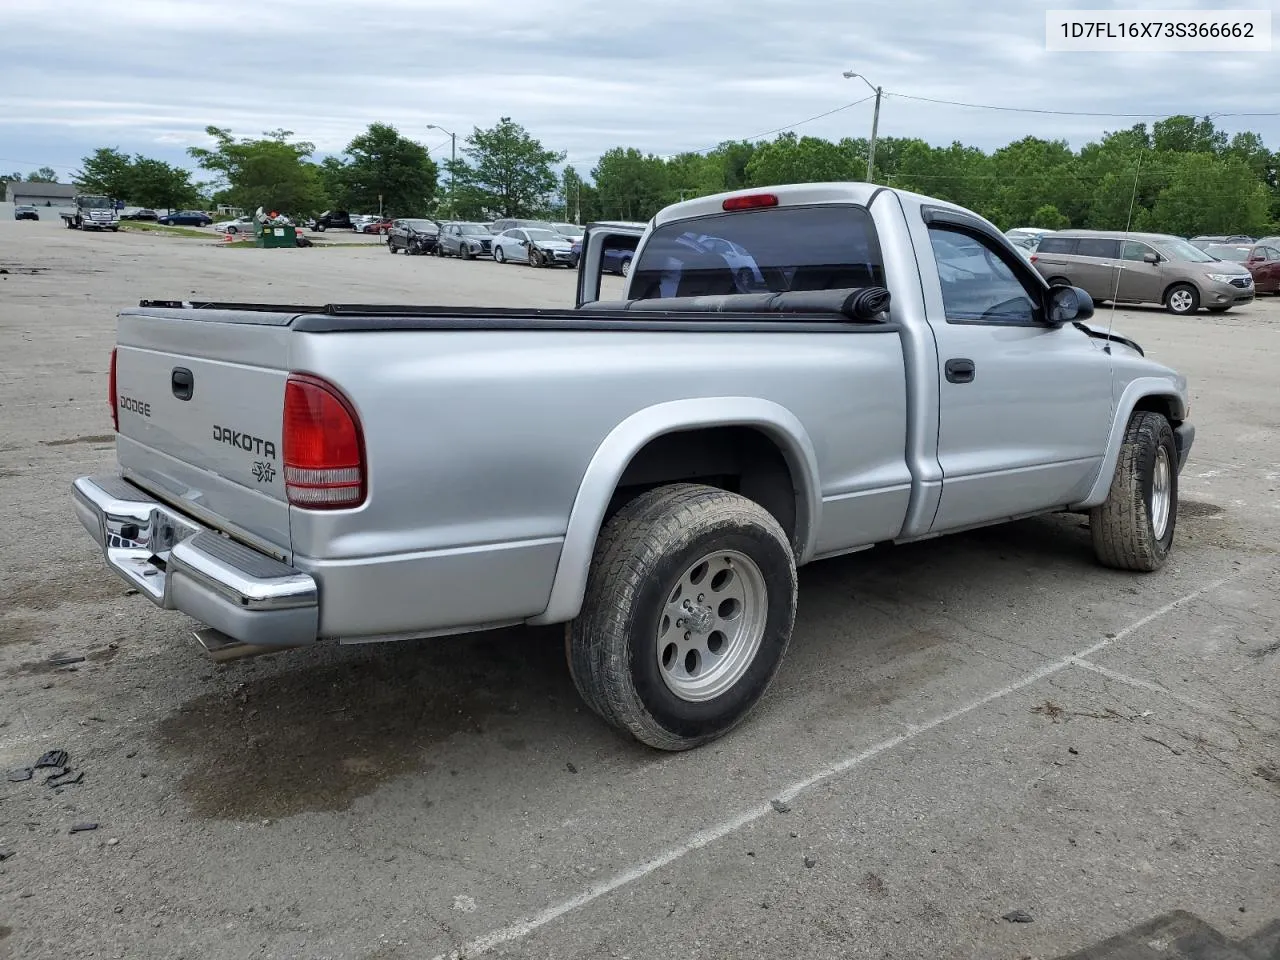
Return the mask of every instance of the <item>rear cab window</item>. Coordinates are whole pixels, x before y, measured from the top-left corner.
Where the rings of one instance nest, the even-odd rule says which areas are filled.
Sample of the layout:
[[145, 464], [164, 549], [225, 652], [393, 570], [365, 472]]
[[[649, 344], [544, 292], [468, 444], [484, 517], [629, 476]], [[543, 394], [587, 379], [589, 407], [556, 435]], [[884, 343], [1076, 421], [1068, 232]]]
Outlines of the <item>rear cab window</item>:
[[872, 218], [864, 207], [824, 204], [729, 212], [671, 222], [654, 229], [632, 268], [629, 295], [633, 299], [839, 289], [886, 285], [883, 261]]

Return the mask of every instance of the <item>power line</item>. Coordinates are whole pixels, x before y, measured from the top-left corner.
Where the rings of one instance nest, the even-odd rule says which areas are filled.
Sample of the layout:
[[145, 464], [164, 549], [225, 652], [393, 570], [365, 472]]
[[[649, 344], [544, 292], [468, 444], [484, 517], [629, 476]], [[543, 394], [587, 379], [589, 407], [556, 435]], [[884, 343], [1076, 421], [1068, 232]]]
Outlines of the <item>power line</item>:
[[[1080, 116], [1123, 119], [1142, 118], [1160, 118], [1164, 119], [1188, 115], [1184, 113], [1128, 113], [1062, 110], [1018, 107], [964, 102], [897, 93], [885, 91], [883, 96], [960, 107], [1008, 112], [1066, 116]], [[1211, 118], [1252, 116], [1257, 117], [1273, 117], [1280, 116], [1280, 112], [1255, 112], [1249, 113], [1217, 112], [1207, 115]]]

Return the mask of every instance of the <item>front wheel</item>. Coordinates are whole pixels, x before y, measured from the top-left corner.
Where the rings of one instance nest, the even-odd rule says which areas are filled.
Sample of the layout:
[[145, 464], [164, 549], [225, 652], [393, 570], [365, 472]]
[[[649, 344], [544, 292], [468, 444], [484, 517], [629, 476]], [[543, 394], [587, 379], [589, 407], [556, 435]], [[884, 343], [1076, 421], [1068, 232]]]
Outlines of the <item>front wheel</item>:
[[620, 268], [621, 275], [624, 277], [629, 277], [631, 266], [631, 259], [629, 258], [621, 261]]
[[326, 230], [326, 226], [321, 223], [317, 223], [314, 229], [318, 232], [323, 232]]
[[1178, 284], [1169, 289], [1165, 298], [1165, 308], [1171, 313], [1178, 315], [1187, 315], [1195, 313], [1199, 309], [1200, 301], [1198, 290], [1189, 284]]
[[775, 518], [752, 500], [710, 486], [680, 483], [651, 490], [630, 501], [606, 524], [597, 541], [581, 613], [567, 628], [566, 651], [573, 680], [585, 702], [605, 721], [650, 746], [665, 750], [686, 750], [718, 738], [742, 721], [771, 685], [789, 645], [798, 594], [795, 561], [788, 539]]
[[493, 249], [493, 255], [496, 262], [501, 264], [507, 262], [503, 248], [496, 244]]
[[1178, 500], [1177, 450], [1171, 425], [1163, 415], [1149, 411], [1136, 411], [1128, 423], [1107, 500], [1090, 511], [1090, 529], [1095, 555], [1103, 565], [1118, 569], [1151, 572], [1163, 566], [1171, 549], [1176, 525]]

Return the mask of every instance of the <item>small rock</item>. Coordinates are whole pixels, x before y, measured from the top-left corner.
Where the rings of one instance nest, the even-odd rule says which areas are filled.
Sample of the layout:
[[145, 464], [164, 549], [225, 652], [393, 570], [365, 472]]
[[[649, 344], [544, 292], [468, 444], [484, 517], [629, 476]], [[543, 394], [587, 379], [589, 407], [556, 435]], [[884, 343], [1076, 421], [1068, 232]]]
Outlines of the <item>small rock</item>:
[[790, 805], [779, 799], [775, 799], [770, 802], [772, 807], [778, 814], [785, 814], [791, 811]]
[[11, 849], [0, 849], [0, 862], [3, 862], [15, 855], [15, 851]]
[[83, 822], [72, 825], [68, 833], [75, 833], [95, 830], [98, 829], [98, 823], [94, 822]]
[[29, 767], [17, 768], [7, 771], [6, 778], [9, 782], [23, 782], [32, 779], [33, 775], [33, 769]]
[[571, 762], [566, 763], [566, 768], [570, 774], [576, 774], [578, 771], [577, 767]]
[[811, 869], [816, 866], [817, 862], [817, 858], [810, 856], [805, 856], [803, 861], [806, 868]]
[[271, 825], [272, 821], [269, 819], [264, 819], [260, 822], [263, 826], [267, 826]]
[[124, 592], [124, 596], [132, 596], [137, 595], [139, 591], [135, 588], [127, 588]]
[[109, 839], [105, 842], [109, 846], [115, 846], [119, 844], [119, 839], [114, 837]]
[[1020, 909], [1011, 911], [1003, 915], [1003, 919], [1011, 923], [1028, 923], [1033, 922], [1033, 917], [1028, 913]]
[[1079, 751], [1073, 747], [1069, 747], [1068, 750], [1069, 754], [1074, 755], [1078, 755]]
[[131, 759], [137, 756], [137, 751], [131, 751], [126, 754], [126, 759]]
[[794, 831], [793, 831], [789, 833], [790, 838], [794, 838], [792, 839], [798, 838], [798, 833]]
[[754, 858], [755, 856], [755, 852], [753, 851], [747, 851], [747, 856], [750, 857]]
[[123, 905], [118, 905], [114, 907], [113, 912], [117, 914], [123, 913], [124, 909]]

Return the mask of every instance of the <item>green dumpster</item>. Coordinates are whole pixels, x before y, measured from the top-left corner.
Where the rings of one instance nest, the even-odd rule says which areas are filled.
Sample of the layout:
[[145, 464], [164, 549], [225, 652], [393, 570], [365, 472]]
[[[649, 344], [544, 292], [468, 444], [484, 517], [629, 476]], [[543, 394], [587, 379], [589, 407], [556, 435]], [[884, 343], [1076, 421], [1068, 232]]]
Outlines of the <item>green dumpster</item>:
[[266, 248], [287, 247], [291, 248], [297, 245], [296, 229], [292, 225], [266, 224], [255, 222], [255, 246]]

